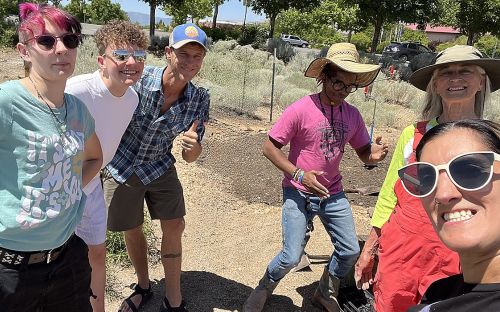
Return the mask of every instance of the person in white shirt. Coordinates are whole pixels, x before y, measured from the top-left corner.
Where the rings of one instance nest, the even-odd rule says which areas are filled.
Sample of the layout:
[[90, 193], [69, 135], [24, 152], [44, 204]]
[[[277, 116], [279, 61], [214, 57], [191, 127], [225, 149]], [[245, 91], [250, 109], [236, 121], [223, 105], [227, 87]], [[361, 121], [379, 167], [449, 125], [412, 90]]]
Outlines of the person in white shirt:
[[[138, 26], [126, 21], [111, 21], [96, 32], [95, 39], [99, 53], [97, 60], [99, 68], [96, 72], [77, 76], [70, 79], [66, 87], [66, 92], [74, 95], [83, 101], [95, 120], [96, 133], [101, 143], [103, 158], [102, 168], [111, 161], [116, 151], [122, 136], [129, 123], [138, 104], [138, 96], [132, 87], [142, 75], [147, 48], [149, 41], [146, 35]], [[82, 219], [75, 232], [81, 238], [86, 242], [89, 248], [89, 261], [92, 268], [91, 287], [93, 295], [91, 301], [94, 312], [104, 311], [106, 236], [107, 213], [105, 204], [103, 191], [99, 175], [96, 175], [93, 179], [84, 189], [87, 199]]]

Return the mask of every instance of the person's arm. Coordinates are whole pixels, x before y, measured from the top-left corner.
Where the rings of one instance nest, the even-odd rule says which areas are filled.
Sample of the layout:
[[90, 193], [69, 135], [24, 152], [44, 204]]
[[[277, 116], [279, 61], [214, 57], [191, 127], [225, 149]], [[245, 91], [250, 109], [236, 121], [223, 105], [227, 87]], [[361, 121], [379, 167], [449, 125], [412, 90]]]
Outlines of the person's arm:
[[[292, 175], [297, 168], [297, 167], [288, 160], [285, 154], [281, 149], [283, 145], [269, 136], [267, 140], [263, 143], [263, 152], [264, 156], [270, 160], [275, 166], [286, 174]], [[329, 193], [327, 188], [317, 181], [316, 176], [323, 174], [323, 172], [319, 171], [312, 170], [304, 173], [301, 184], [309, 191], [321, 197], [328, 197]]]
[[376, 138], [375, 143], [369, 144], [371, 143], [365, 145], [360, 148], [355, 149], [356, 152], [361, 161], [362, 161], [366, 164], [375, 164], [383, 160], [386, 156], [388, 152], [388, 143], [382, 143], [382, 137], [380, 136]]
[[85, 142], [83, 156], [82, 179], [83, 187], [85, 187], [97, 174], [101, 168], [103, 160], [102, 152], [99, 140], [96, 134], [94, 132]]
[[195, 120], [189, 129], [183, 134], [182, 139], [182, 157], [186, 162], [190, 163], [195, 161], [200, 155], [202, 151], [202, 146], [198, 139], [198, 134], [196, 130], [198, 127], [200, 120]]

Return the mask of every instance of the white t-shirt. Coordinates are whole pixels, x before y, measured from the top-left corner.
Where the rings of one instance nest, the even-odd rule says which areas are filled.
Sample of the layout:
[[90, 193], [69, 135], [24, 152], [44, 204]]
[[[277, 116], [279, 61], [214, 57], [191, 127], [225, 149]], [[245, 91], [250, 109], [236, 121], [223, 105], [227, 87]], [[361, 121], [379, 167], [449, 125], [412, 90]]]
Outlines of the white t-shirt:
[[[137, 94], [130, 86], [127, 90], [124, 95], [120, 97], [116, 97], [110, 93], [100, 76], [99, 70], [90, 74], [85, 74], [74, 77], [68, 80], [66, 87], [66, 92], [74, 95], [84, 103], [95, 120], [95, 131], [100, 141], [103, 154], [103, 159], [102, 168], [108, 164], [114, 156], [124, 133], [138, 104], [139, 99]], [[89, 194], [100, 182], [98, 175], [84, 188], [84, 193]]]

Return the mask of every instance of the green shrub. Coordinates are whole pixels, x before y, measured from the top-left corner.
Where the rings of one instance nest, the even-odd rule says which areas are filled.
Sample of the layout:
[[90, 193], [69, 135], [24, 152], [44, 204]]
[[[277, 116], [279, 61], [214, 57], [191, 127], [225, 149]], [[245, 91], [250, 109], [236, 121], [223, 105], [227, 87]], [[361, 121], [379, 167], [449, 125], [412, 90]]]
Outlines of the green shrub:
[[456, 39], [453, 41], [445, 42], [440, 44], [436, 46], [436, 50], [440, 52], [452, 46], [457, 45], [466, 45], [467, 43], [467, 37], [462, 35], [463, 36], [460, 36]]
[[371, 44], [372, 40], [372, 36], [369, 33], [365, 32], [360, 32], [353, 34], [351, 38], [351, 43], [352, 43], [357, 46], [358, 51], [369, 51], [370, 49]]
[[212, 27], [208, 27], [202, 26], [201, 28], [206, 32], [207, 36], [211, 38], [213, 42], [216, 42], [222, 40], [237, 40], [241, 35], [241, 26], [228, 26], [230, 27], [220, 25], [214, 29], [210, 28]]
[[267, 28], [259, 24], [253, 24], [245, 27], [245, 30], [243, 31], [238, 39], [238, 43], [241, 45], [250, 45], [256, 49], [265, 49], [266, 45], [267, 38], [268, 32]]
[[412, 30], [408, 28], [405, 27], [402, 34], [401, 41], [407, 41], [418, 42], [425, 46], [428, 46], [429, 42], [430, 42], [425, 32], [420, 30]]
[[272, 38], [268, 40], [267, 51], [273, 54], [274, 53], [274, 49], [276, 49], [276, 57], [280, 60], [281, 60], [286, 64], [290, 62], [295, 55], [295, 51], [291, 45], [291, 44], [282, 40], [278, 38]]
[[[499, 49], [500, 51], [500, 40], [499, 38], [492, 35], [487, 35], [480, 37], [474, 45], [476, 48], [490, 57], [498, 57], [500, 56]], [[494, 56], [493, 55], [495, 52]]]
[[19, 39], [18, 40], [17, 32], [15, 26], [11, 24], [1, 23], [0, 24], [0, 47], [12, 48], [15, 47]]
[[150, 45], [148, 48], [149, 52], [154, 54], [159, 57], [163, 56], [165, 52], [165, 47], [168, 46], [169, 42], [169, 37], [167, 36], [161, 36], [155, 35], [150, 38]]

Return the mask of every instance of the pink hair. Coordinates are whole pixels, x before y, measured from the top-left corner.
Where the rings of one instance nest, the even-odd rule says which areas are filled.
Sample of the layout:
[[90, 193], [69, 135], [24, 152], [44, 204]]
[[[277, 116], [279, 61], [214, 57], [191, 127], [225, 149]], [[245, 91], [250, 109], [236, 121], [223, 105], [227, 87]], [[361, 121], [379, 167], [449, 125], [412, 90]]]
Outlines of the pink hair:
[[33, 36], [45, 33], [45, 20], [52, 22], [60, 28], [66, 30], [66, 31], [81, 34], [81, 25], [75, 17], [60, 9], [46, 4], [22, 3], [19, 5], [20, 17], [19, 36], [21, 42], [26, 40]]

